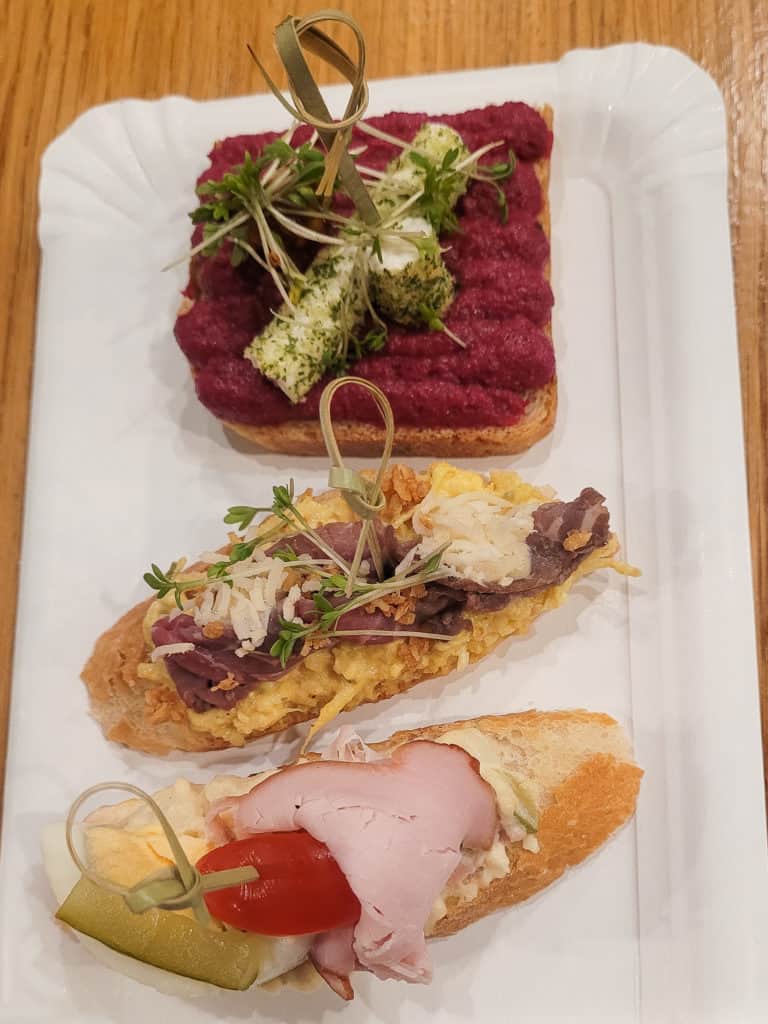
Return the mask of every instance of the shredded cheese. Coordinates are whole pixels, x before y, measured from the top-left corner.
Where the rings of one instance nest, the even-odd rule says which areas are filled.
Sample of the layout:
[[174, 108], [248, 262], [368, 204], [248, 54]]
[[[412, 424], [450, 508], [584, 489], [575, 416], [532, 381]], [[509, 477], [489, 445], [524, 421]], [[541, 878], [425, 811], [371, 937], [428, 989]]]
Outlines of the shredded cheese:
[[531, 554], [525, 538], [533, 531], [533, 513], [538, 503], [514, 504], [487, 490], [478, 490], [452, 495], [445, 494], [433, 487], [414, 512], [412, 520], [414, 529], [422, 535], [422, 540], [415, 550], [419, 557], [425, 558], [438, 547], [448, 543], [441, 562], [456, 575], [482, 583], [491, 583], [505, 586], [517, 579], [527, 577], [531, 570]]
[[195, 650], [195, 645], [190, 642], [181, 642], [177, 643], [172, 643], [158, 646], [153, 649], [150, 655], [151, 660], [155, 662], [169, 655], [186, 653]]

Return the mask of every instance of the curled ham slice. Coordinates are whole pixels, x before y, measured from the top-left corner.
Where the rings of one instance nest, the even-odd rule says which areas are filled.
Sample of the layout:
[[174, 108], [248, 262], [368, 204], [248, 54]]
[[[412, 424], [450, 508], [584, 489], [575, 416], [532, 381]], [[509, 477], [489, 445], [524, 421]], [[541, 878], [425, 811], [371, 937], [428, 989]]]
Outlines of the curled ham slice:
[[352, 726], [342, 726], [321, 755], [322, 760], [367, 763], [383, 760], [387, 755], [380, 754], [371, 747], [366, 744], [356, 732]]
[[489, 849], [497, 833], [498, 815], [494, 791], [480, 776], [476, 760], [459, 747], [419, 740], [399, 746], [391, 755], [372, 762], [321, 760], [287, 767], [258, 785], [243, 797], [228, 799], [211, 808], [208, 829], [217, 841], [268, 832], [304, 829], [329, 848], [361, 904], [361, 917], [353, 930], [329, 932], [317, 939], [311, 955], [321, 973], [338, 993], [351, 999], [350, 971], [353, 965], [370, 971], [378, 977], [426, 983], [432, 977], [423, 929], [433, 904], [461, 862], [463, 849]]

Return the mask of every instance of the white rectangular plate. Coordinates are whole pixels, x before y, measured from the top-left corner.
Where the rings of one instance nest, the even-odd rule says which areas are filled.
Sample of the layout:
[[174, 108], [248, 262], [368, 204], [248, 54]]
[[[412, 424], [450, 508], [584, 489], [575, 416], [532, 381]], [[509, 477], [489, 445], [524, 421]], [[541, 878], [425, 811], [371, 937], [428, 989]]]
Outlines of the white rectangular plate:
[[[390, 80], [372, 85], [372, 114], [403, 108], [449, 113], [511, 98], [554, 105], [556, 132], [552, 182], [555, 337], [559, 363], [560, 407], [555, 434], [511, 465], [569, 497], [588, 484], [604, 492], [629, 558], [644, 569], [642, 580], [593, 577], [579, 584], [568, 604], [473, 669], [347, 716], [372, 738], [412, 724], [531, 708], [586, 707], [611, 713], [627, 724], [646, 772], [637, 819], [585, 865], [532, 901], [431, 946], [436, 976], [430, 988], [355, 978], [359, 997], [343, 1011], [344, 1021], [474, 1021], [748, 1022], [764, 1020], [768, 997], [768, 887], [745, 486], [726, 196], [725, 128], [721, 97], [706, 74], [676, 51], [632, 45], [570, 54], [557, 64]], [[78, 673], [97, 635], [145, 593], [140, 576], [149, 563], [209, 548], [220, 534], [222, 510], [233, 503], [263, 503], [276, 479], [324, 486], [324, 460], [249, 454], [237, 449], [197, 401], [171, 331], [184, 269], [161, 275], [159, 268], [186, 248], [194, 179], [216, 137], [284, 126], [284, 113], [270, 96], [257, 96], [203, 103], [180, 98], [116, 103], [87, 112], [50, 146], [42, 165], [40, 234], [43, 252], [24, 542], [5, 808], [0, 910], [2, 941], [0, 1015], [7, 1021], [86, 1022], [334, 1021], [342, 1008], [332, 993], [223, 995], [190, 1002], [163, 996], [103, 969], [50, 918], [55, 908], [40, 866], [39, 835], [90, 782], [121, 778], [155, 788], [182, 774], [199, 781], [223, 763], [248, 769], [286, 754], [287, 738], [224, 755], [159, 761], [107, 744], [89, 716]]]

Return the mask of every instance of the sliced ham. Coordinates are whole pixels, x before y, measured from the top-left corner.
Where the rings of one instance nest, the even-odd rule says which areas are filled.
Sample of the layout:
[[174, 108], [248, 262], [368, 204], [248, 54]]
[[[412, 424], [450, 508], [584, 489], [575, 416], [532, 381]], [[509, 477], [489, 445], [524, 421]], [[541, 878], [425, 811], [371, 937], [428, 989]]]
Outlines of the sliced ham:
[[310, 952], [310, 959], [318, 972], [332, 989], [342, 998], [348, 1001], [352, 999], [354, 994], [349, 975], [358, 967], [353, 947], [354, 939], [354, 926], [348, 926], [318, 935], [314, 940]]
[[383, 760], [386, 755], [379, 753], [365, 743], [351, 726], [342, 726], [321, 754], [323, 760], [366, 763]]
[[[423, 930], [433, 904], [461, 862], [463, 849], [485, 850], [491, 846], [497, 832], [498, 816], [494, 791], [479, 775], [476, 761], [460, 747], [417, 741], [401, 746], [389, 756], [373, 762], [321, 760], [288, 767], [244, 795], [212, 807], [208, 830], [220, 842], [223, 835], [240, 838], [265, 832], [304, 829], [329, 848], [361, 903], [361, 916], [352, 934], [328, 933], [318, 940], [312, 955], [321, 973], [340, 994], [352, 992], [349, 983], [350, 963], [371, 971], [378, 977], [426, 983], [431, 979], [431, 967]], [[344, 755], [344, 740], [330, 756]]]

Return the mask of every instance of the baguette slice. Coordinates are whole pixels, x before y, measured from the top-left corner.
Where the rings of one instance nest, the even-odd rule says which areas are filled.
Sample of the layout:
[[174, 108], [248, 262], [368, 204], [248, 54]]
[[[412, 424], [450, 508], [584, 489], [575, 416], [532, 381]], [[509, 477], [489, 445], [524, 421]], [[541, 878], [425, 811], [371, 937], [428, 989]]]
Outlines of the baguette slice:
[[[307, 695], [304, 708], [289, 711], [264, 726], [243, 734], [232, 730], [220, 736], [206, 730], [206, 714], [237, 719], [238, 706], [227, 712], [189, 712], [171, 686], [158, 686], [156, 681], [142, 677], [139, 670], [148, 660], [143, 623], [154, 602], [150, 599], [134, 607], [100, 637], [81, 675], [90, 694], [91, 711], [108, 739], [148, 753], [163, 755], [175, 750], [206, 751], [238, 746], [317, 718], [336, 695], [349, 695], [333, 713], [393, 697], [428, 679], [440, 676], [483, 658], [506, 638], [526, 633], [540, 614], [563, 603], [576, 580], [595, 570], [612, 567], [619, 545], [613, 534], [605, 546], [594, 551], [564, 583], [531, 596], [520, 596], [508, 608], [488, 613], [468, 613], [474, 629], [448, 641], [420, 641], [398, 640], [366, 649], [343, 642], [332, 650], [317, 651], [271, 686], [272, 693], [300, 689]], [[355, 689], [343, 672], [345, 658], [366, 657], [370, 662], [369, 681]], [[385, 661], [400, 668], [396, 676], [384, 671]]]
[[[427, 937], [447, 936], [485, 916], [537, 894], [601, 847], [634, 813], [642, 772], [634, 762], [630, 740], [620, 725], [607, 715], [580, 710], [545, 712], [536, 711], [500, 716], [490, 716], [399, 732], [385, 741], [370, 746], [386, 753], [413, 739], [436, 739], [449, 732], [477, 729], [497, 741], [505, 761], [534, 786], [537, 793], [539, 853], [524, 850], [521, 843], [506, 843], [507, 872], [484, 885], [481, 880], [473, 894], [472, 886], [450, 886], [443, 893], [444, 904], [427, 929]], [[209, 985], [182, 978], [115, 953], [92, 940], [84, 939], [89, 950], [113, 968], [164, 992], [188, 996], [204, 995], [212, 990]], [[48, 833], [45, 844], [46, 871], [59, 901], [78, 878], [65, 870], [70, 863], [61, 830]], [[289, 983], [304, 989], [312, 987], [313, 968], [307, 962], [269, 984], [273, 990]], [[119, 809], [130, 809], [131, 800], [115, 808], [115, 820], [126, 822]], [[161, 796], [160, 800], [173, 821], [172, 805]], [[115, 865], [116, 847], [111, 846], [110, 863]], [[216, 799], [224, 794], [221, 784], [216, 789]], [[235, 779], [232, 792], [242, 792]]]
[[[202, 751], [235, 747], [312, 719], [322, 726], [342, 711], [392, 697], [424, 680], [439, 677], [483, 658], [505, 638], [526, 633], [541, 613], [562, 605], [574, 583], [584, 575], [607, 567], [631, 572], [616, 560], [618, 541], [611, 533], [604, 544], [588, 553], [563, 582], [528, 595], [520, 595], [499, 611], [465, 613], [473, 626], [448, 640], [401, 638], [368, 647], [345, 642], [312, 651], [281, 678], [254, 691], [229, 710], [192, 711], [182, 702], [165, 667], [151, 664], [150, 622], [172, 608], [150, 599], [134, 607], [100, 638], [81, 675], [90, 693], [91, 710], [109, 739], [149, 753], [164, 754], [172, 750]], [[384, 483], [384, 521], [404, 523], [422, 498], [443, 464], [436, 464], [421, 475], [404, 466], [392, 466]], [[337, 492], [329, 491], [315, 496], [309, 492], [297, 501], [313, 527], [351, 515]], [[470, 490], [484, 480], [479, 474], [447, 468], [466, 481], [462, 489]], [[528, 493], [543, 495], [522, 483], [514, 473], [491, 474], [491, 479], [515, 480]], [[485, 482], [482, 486], [492, 489], [496, 484]]]
[[428, 937], [450, 935], [492, 912], [528, 899], [558, 879], [565, 870], [585, 860], [634, 814], [643, 770], [635, 763], [630, 739], [621, 725], [608, 715], [584, 710], [564, 711], [532, 711], [501, 716], [490, 716], [395, 733], [386, 743], [372, 745], [378, 749], [389, 749], [415, 738], [434, 739], [457, 728], [478, 728], [507, 746], [516, 769], [533, 780], [539, 789], [539, 853], [528, 852], [518, 843], [505, 844], [511, 867], [506, 875], [480, 888], [476, 896], [468, 901], [449, 891], [446, 895], [446, 914], [427, 931]]
[[[557, 381], [555, 377], [547, 386], [528, 395], [525, 415], [516, 423], [507, 427], [492, 426], [478, 427], [419, 427], [396, 424], [394, 453], [399, 455], [445, 457], [472, 457], [521, 453], [551, 432], [555, 422], [557, 407]], [[296, 419], [277, 424], [255, 425], [222, 420], [226, 428], [263, 450], [297, 455], [320, 455], [326, 452], [319, 422]], [[343, 449], [351, 455], [376, 456], [381, 453], [386, 434], [380, 424], [348, 420], [334, 421], [334, 431]], [[541, 186], [542, 208], [537, 219], [546, 237], [551, 238], [551, 223], [549, 193], [550, 161], [549, 157], [535, 162], [535, 170]], [[553, 125], [553, 112], [551, 106], [545, 105], [537, 109], [551, 131]], [[551, 262], [549, 258], [542, 269], [547, 280], [551, 282]], [[551, 323], [541, 328], [551, 339]]]

